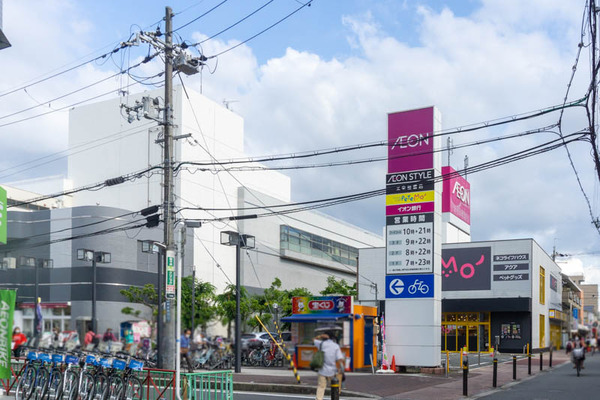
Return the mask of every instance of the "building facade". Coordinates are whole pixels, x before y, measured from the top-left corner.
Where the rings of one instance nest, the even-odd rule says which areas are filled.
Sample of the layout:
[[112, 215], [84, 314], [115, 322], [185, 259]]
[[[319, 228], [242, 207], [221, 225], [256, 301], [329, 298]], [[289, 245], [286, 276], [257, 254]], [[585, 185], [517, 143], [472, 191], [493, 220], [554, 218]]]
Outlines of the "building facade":
[[[119, 231], [119, 227], [134, 226], [140, 219], [127, 210], [106, 207], [86, 206], [79, 207], [37, 211], [8, 211], [8, 243], [0, 247], [0, 288], [17, 289], [17, 311], [14, 325], [21, 326], [26, 334], [33, 333], [34, 300], [37, 296], [42, 304], [43, 330], [48, 331], [55, 327], [64, 330], [77, 330], [81, 336], [92, 317], [93, 286], [96, 286], [97, 330], [104, 330], [109, 327], [117, 331], [119, 323], [131, 317], [121, 314], [121, 309], [131, 305], [120, 293], [120, 289], [157, 283], [157, 256], [143, 251], [143, 242], [147, 240], [159, 241], [163, 235], [159, 229], [139, 228], [130, 232]], [[87, 261], [78, 259], [82, 249], [109, 254], [108, 263]], [[116, 228], [115, 232], [100, 235], [96, 233]], [[193, 248], [189, 247], [188, 253], [193, 255]], [[150, 314], [141, 314], [146, 318], [150, 318]]]
[[[245, 251], [241, 259], [241, 283], [252, 291], [260, 291], [270, 285], [274, 278], [280, 278], [285, 289], [304, 287], [316, 294], [326, 286], [326, 277], [331, 276], [351, 282], [356, 280], [357, 249], [384, 245], [381, 237], [321, 213], [310, 211], [288, 214], [273, 212], [294, 207], [282, 207], [291, 202], [291, 178], [275, 171], [224, 171], [228, 160], [244, 159], [243, 118], [191, 89], [175, 86], [173, 99], [174, 136], [186, 138], [175, 141], [175, 206], [178, 218], [203, 220], [203, 226], [196, 230], [194, 238], [194, 263], [197, 277], [216, 286], [219, 291], [235, 280], [236, 248], [220, 245], [220, 234], [223, 230], [256, 236], [256, 248]], [[70, 112], [69, 146], [76, 146], [109, 136], [114, 139], [101, 146], [101, 150], [70, 155], [68, 160], [69, 178], [74, 188], [131, 173], [162, 164], [160, 140], [162, 133], [155, 121], [142, 118], [129, 123], [121, 114], [120, 104], [133, 105], [144, 96], [161, 97], [163, 92], [155, 91], [80, 107]], [[161, 171], [152, 170], [135, 180], [94, 192], [81, 192], [73, 195], [73, 205], [97, 204], [134, 210], [162, 203]]]

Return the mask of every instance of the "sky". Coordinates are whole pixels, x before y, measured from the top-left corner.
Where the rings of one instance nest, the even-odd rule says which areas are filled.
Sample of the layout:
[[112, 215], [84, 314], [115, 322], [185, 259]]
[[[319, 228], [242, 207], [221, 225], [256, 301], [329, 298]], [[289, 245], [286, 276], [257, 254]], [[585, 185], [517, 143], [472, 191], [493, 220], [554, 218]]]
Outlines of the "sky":
[[[145, 1], [4, 0], [3, 29], [13, 46], [0, 52], [0, 145], [4, 151], [0, 164], [0, 183], [66, 173], [68, 125], [68, 109], [97, 96], [96, 102], [112, 97], [132, 80], [125, 75], [114, 76], [122, 68], [139, 62], [148, 52], [147, 46], [134, 47], [55, 77], [51, 76], [112, 50], [139, 30], [152, 31], [162, 24], [166, 4], [175, 12], [176, 42], [197, 43], [215, 35], [261, 7], [255, 14], [190, 51], [211, 57], [254, 36], [298, 9], [296, 13], [249, 41], [208, 61], [201, 74], [185, 79], [186, 85], [218, 102], [227, 102], [230, 108], [244, 118], [246, 151], [251, 155], [283, 154], [382, 141], [387, 138], [387, 113], [435, 105], [441, 112], [444, 131], [550, 108], [567, 101], [583, 98], [590, 82], [590, 37], [581, 31], [585, 0], [422, 0], [314, 0], [304, 8], [305, 0], [263, 0]], [[591, 221], [599, 216], [598, 182], [589, 142], [578, 141], [536, 156], [468, 175], [471, 186], [471, 232], [473, 241], [532, 238], [547, 251], [570, 255], [557, 258], [565, 273], [585, 273], [587, 283], [600, 283], [599, 233]], [[462, 170], [466, 156], [471, 167], [558, 139], [557, 127], [548, 128], [560, 121], [564, 136], [588, 128], [585, 108], [574, 108], [496, 127], [451, 135], [455, 148], [451, 154], [443, 152], [443, 164]], [[369, 163], [290, 171], [293, 201], [322, 199], [384, 188], [386, 162]], [[377, 234], [383, 234], [385, 201], [383, 196], [321, 210]], [[379, 148], [320, 158], [316, 162], [348, 161], [386, 156], [385, 149]], [[136, 76], [145, 77], [160, 71], [160, 64], [154, 61], [135, 70]], [[544, 131], [507, 140], [478, 144], [484, 140], [534, 130]], [[137, 84], [130, 91], [151, 89]], [[42, 78], [49, 78], [41, 83], [23, 87]], [[289, 165], [313, 164], [292, 160]]]

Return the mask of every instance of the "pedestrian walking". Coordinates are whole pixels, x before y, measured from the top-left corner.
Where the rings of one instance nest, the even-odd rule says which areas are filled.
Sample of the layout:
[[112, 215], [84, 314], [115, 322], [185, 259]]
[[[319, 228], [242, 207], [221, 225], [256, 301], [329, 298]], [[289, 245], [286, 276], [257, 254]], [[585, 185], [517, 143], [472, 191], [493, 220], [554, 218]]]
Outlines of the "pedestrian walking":
[[334, 327], [333, 329], [329, 329], [314, 338], [314, 345], [323, 352], [323, 366], [317, 371], [318, 375], [316, 396], [316, 400], [323, 400], [327, 384], [330, 383], [332, 378], [336, 376], [341, 386], [341, 384], [343, 377], [345, 358], [338, 343], [334, 340], [336, 337]]
[[187, 328], [181, 336], [180, 341], [180, 346], [181, 350], [180, 352], [182, 360], [185, 360], [189, 372], [193, 372], [193, 367], [192, 362], [190, 357], [191, 333], [191, 329]]

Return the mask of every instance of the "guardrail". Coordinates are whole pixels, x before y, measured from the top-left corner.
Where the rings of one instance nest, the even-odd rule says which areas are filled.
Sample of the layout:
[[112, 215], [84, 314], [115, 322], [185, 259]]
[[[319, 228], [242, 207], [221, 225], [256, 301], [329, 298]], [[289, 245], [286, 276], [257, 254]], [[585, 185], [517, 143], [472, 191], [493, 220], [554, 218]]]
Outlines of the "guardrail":
[[[233, 400], [233, 372], [230, 370], [223, 370], [219, 371], [203, 371], [191, 373], [182, 373], [181, 387], [182, 399], [187, 400]], [[151, 369], [145, 369], [142, 371], [136, 371], [136, 376], [141, 380], [144, 387], [144, 400], [177, 400], [175, 385], [175, 370]], [[11, 377], [7, 379], [0, 379], [0, 386], [7, 395], [13, 391], [19, 378], [24, 365], [24, 358], [19, 359], [13, 359], [11, 363]]]
[[224, 370], [220, 371], [206, 371], [182, 374], [182, 399], [189, 400], [233, 400], [233, 372], [230, 370]]

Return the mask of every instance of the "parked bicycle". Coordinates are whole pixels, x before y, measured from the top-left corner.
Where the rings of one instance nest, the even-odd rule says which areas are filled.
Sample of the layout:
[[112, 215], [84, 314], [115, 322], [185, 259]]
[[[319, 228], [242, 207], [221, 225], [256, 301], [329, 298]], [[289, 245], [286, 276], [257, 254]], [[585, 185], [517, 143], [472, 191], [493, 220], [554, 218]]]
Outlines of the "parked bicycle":
[[[15, 391], [15, 396], [16, 400], [28, 400], [31, 396], [35, 387], [37, 371], [37, 353], [32, 350], [27, 352], [26, 360], [17, 383]], [[24, 347], [22, 350], [26, 350]]]

